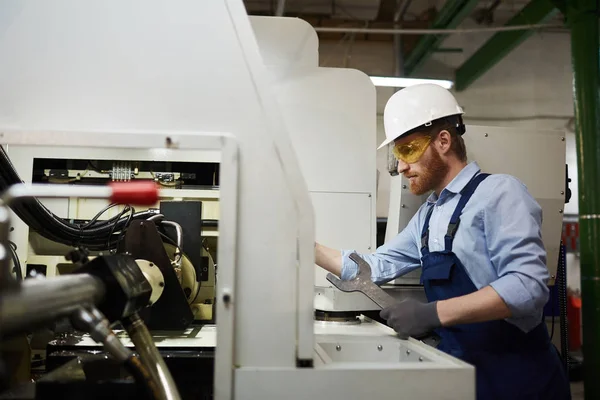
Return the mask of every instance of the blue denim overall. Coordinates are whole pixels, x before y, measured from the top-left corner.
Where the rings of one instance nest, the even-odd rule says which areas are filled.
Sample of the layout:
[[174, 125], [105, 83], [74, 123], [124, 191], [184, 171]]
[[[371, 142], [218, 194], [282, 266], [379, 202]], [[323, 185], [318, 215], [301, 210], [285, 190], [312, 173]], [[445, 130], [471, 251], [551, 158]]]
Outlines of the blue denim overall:
[[[570, 399], [570, 388], [565, 372], [555, 348], [551, 343], [545, 324], [541, 322], [534, 329], [527, 333], [504, 320], [498, 320], [481, 323], [465, 324], [435, 330], [441, 338], [439, 349], [476, 367], [476, 391], [478, 400], [511, 400], [528, 399], [561, 400]], [[422, 232], [422, 274], [421, 279], [429, 302], [444, 300], [469, 294], [477, 291], [460, 260], [452, 251], [453, 241], [460, 222], [461, 212], [480, 183], [489, 175], [480, 173], [470, 181], [461, 192], [461, 198], [451, 218], [445, 238], [445, 251], [430, 252], [428, 248], [429, 236], [429, 223], [433, 207], [428, 212]]]

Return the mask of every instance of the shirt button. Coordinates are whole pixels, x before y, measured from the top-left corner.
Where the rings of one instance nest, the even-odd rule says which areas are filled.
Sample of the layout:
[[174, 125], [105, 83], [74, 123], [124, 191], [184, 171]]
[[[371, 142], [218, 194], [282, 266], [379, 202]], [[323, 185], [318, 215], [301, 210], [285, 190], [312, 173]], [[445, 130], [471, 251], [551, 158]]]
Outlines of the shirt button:
[[434, 239], [434, 243], [438, 243], [438, 240], [436, 239]]

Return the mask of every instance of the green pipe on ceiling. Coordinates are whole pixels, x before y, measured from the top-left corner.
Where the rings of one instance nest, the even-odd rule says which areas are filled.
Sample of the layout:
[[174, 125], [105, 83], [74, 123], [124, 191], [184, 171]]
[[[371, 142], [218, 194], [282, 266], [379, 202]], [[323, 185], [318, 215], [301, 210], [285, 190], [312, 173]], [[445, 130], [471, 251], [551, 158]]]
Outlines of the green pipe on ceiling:
[[[515, 48], [533, 34], [533, 30], [520, 30], [514, 31], [499, 32], [495, 34], [486, 42], [468, 59], [455, 71], [455, 90], [460, 91], [465, 89], [501, 60]], [[551, 0], [533, 0], [505, 24], [505, 26], [530, 25], [543, 23], [554, 16], [559, 11]]]
[[[477, 4], [481, 2], [477, 0], [448, 0], [440, 10], [435, 19], [431, 27], [433, 29], [452, 29], [457, 27], [466, 17], [470, 15]], [[408, 55], [405, 60], [404, 67], [405, 75], [408, 76], [414, 73], [417, 69], [421, 67], [434, 50], [439, 47], [447, 35], [423, 35], [414, 48]]]

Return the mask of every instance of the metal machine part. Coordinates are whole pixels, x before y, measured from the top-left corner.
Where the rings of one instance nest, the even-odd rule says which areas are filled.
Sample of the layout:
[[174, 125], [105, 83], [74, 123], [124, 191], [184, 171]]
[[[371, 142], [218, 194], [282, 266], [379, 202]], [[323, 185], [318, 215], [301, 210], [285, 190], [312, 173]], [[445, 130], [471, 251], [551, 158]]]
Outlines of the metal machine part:
[[341, 325], [360, 324], [361, 321], [357, 312], [331, 312], [316, 310], [315, 313], [315, 321], [322, 324], [337, 324]]
[[340, 290], [344, 292], [360, 292], [369, 298], [378, 305], [382, 309], [397, 303], [395, 299], [374, 283], [371, 279], [371, 270], [369, 264], [365, 261], [356, 253], [353, 253], [348, 257], [358, 264], [358, 273], [354, 279], [342, 281], [334, 275], [330, 273], [327, 276], [327, 280]]
[[[202, 323], [214, 323], [215, 291], [216, 275], [215, 271], [216, 267], [213, 257], [208, 248], [203, 248], [200, 268], [197, 268], [191, 261], [186, 252], [183, 254], [181, 262], [181, 286], [194, 315], [194, 321]], [[171, 259], [175, 259], [175, 247], [169, 243], [165, 243], [165, 249], [168, 255]], [[199, 269], [201, 276], [197, 277]]]
[[176, 268], [181, 268], [181, 262], [183, 251], [183, 231], [181, 226], [179, 223], [172, 221], [161, 221], [161, 225], [171, 226], [175, 229], [176, 235], [176, 245], [174, 257], [174, 264]]
[[0, 297], [0, 324], [2, 337], [8, 337], [14, 334], [25, 332], [49, 324], [62, 317], [68, 317], [83, 305], [90, 305], [100, 303], [105, 296], [106, 288], [103, 282], [97, 277], [87, 274], [78, 274], [62, 276], [50, 279], [39, 278], [25, 279], [16, 289], [4, 291]]
[[153, 263], [147, 260], [137, 259], [135, 261], [144, 276], [149, 283], [152, 289], [152, 293], [149, 300], [149, 305], [155, 304], [162, 294], [164, 290], [165, 283], [164, 282], [164, 278], [158, 267]]
[[[98, 343], [103, 345], [103, 349], [111, 355], [113, 359], [125, 367], [134, 378], [143, 388], [143, 393], [137, 392], [135, 398], [144, 394], [152, 399], [161, 400], [180, 399], [179, 392], [172, 378], [152, 340], [143, 322], [136, 313], [122, 321], [127, 328], [141, 358], [135, 358], [133, 352], [122, 343], [109, 326], [109, 322], [96, 307], [80, 307], [71, 317], [74, 326], [81, 331], [89, 332], [90, 336]], [[61, 380], [65, 382], [72, 378], [71, 367], [67, 366], [57, 374], [64, 374]], [[115, 366], [105, 362], [104, 369], [116, 370]], [[84, 375], [86, 379], [90, 378], [89, 374], [84, 367]]]
[[120, 254], [119, 255], [101, 256], [95, 258], [75, 271], [76, 274], [88, 274], [97, 277], [106, 284], [106, 291], [111, 295], [105, 297], [98, 305], [99, 309], [109, 320], [114, 321], [119, 320], [132, 314], [144, 308], [148, 305], [153, 290], [151, 285], [144, 275], [133, 257], [128, 255]]
[[133, 356], [133, 353], [124, 346], [110, 328], [108, 319], [100, 313], [98, 309], [94, 307], [81, 307], [75, 311], [71, 317], [74, 326], [82, 331], [89, 332], [91, 337], [97, 342], [103, 344], [105, 350], [111, 354], [117, 361], [124, 362]]
[[181, 330], [187, 328], [193, 321], [194, 317], [185, 294], [165, 249], [160, 235], [154, 222], [140, 221], [133, 221], [125, 233], [119, 252], [129, 254], [135, 259], [144, 259], [149, 261], [157, 267], [163, 276], [164, 287], [161, 295], [151, 308], [144, 310], [143, 316], [151, 330]]
[[160, 383], [161, 394], [160, 398], [167, 400], [177, 400], [181, 399], [179, 392], [171, 374], [158, 350], [155, 345], [152, 336], [138, 314], [134, 314], [122, 322], [136, 348], [142, 361], [148, 368], [150, 373], [154, 380]]
[[160, 212], [164, 215], [165, 219], [161, 225], [165, 228], [164, 233], [172, 238], [174, 236], [180, 249], [187, 255], [193, 265], [196, 269], [196, 277], [199, 283], [201, 281], [202, 273], [201, 267], [202, 263], [202, 245], [203, 237], [202, 232], [203, 222], [202, 218], [203, 212], [203, 201], [198, 201], [189, 200], [185, 201], [160, 201]]
[[178, 161], [166, 163], [153, 159], [144, 160], [128, 159], [108, 159], [101, 157], [82, 158], [80, 154], [70, 159], [36, 158], [34, 162], [33, 181], [37, 182], [67, 184], [110, 182], [126, 182], [134, 180], [151, 180], [162, 186], [171, 188], [212, 187], [218, 185], [218, 163], [210, 162], [195, 163]]
[[[126, 372], [110, 358], [106, 359], [107, 353], [87, 334], [75, 332], [51, 341], [48, 345], [46, 362], [48, 374], [36, 383], [36, 400], [43, 400], [64, 397], [67, 391], [75, 398], [102, 399], [106, 398], [117, 399], [143, 398], [143, 394], [131, 381], [123, 379]], [[161, 355], [172, 376], [183, 399], [210, 399], [214, 397], [213, 385], [216, 337], [215, 326], [202, 325], [177, 333], [153, 333], [153, 338], [157, 345]], [[126, 347], [133, 351], [135, 345], [125, 331], [115, 332]], [[85, 381], [80, 380], [85, 371]]]

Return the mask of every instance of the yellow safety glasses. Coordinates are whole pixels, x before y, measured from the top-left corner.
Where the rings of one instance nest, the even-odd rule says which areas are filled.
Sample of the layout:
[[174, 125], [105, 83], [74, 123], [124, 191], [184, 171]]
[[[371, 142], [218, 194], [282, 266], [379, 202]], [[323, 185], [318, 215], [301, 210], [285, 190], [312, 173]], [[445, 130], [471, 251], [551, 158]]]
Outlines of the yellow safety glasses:
[[395, 157], [399, 160], [404, 162], [410, 164], [417, 162], [421, 157], [427, 149], [433, 138], [429, 135], [424, 135], [413, 140], [405, 144], [399, 145], [395, 144], [393, 147], [393, 153]]

